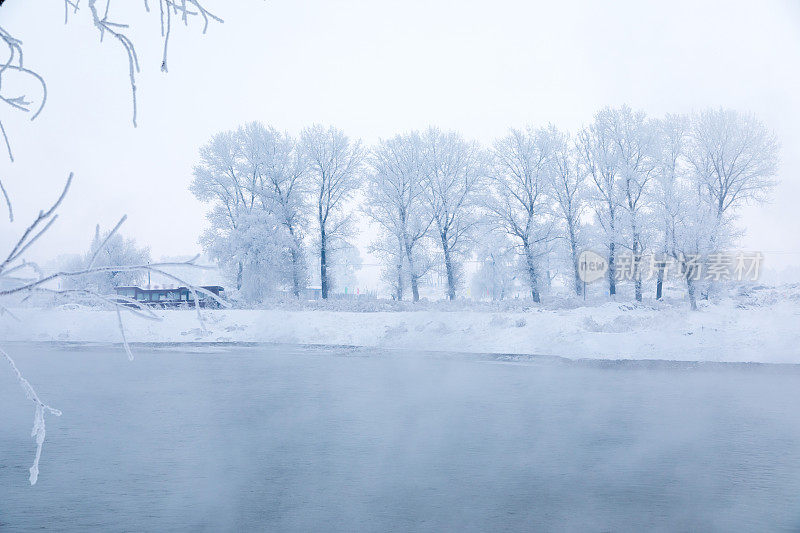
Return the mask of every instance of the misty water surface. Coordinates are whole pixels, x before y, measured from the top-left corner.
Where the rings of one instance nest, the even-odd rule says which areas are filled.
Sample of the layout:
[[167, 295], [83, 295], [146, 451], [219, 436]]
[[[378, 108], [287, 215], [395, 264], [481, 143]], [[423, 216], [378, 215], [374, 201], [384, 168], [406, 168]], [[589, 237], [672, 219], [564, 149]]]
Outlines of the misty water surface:
[[800, 530], [800, 372], [794, 367], [644, 363], [568, 363], [556, 360], [511, 362], [498, 358], [280, 347], [136, 349], [136, 361], [129, 363], [119, 348], [62, 348], [13, 345], [7, 347], [46, 402], [65, 411], [61, 418], [49, 417], [39, 483], [32, 488], [26, 479], [35, 448], [30, 435], [33, 408], [7, 370], [0, 371], [0, 529], [5, 530], [279, 530], [623, 530]]

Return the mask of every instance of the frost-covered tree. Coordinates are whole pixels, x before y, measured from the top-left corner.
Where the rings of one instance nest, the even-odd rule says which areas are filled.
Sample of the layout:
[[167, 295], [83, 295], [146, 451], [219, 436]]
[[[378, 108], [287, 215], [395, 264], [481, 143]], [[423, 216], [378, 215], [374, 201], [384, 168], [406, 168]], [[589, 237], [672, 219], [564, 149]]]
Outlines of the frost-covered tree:
[[194, 179], [189, 189], [201, 200], [211, 204], [212, 208], [208, 216], [212, 226], [203, 234], [202, 242], [209, 255], [215, 258], [236, 282], [236, 287], [246, 299], [263, 298], [281, 286], [289, 286], [296, 297], [306, 282], [306, 266], [303, 248], [305, 214], [304, 181], [306, 174], [305, 159], [294, 138], [253, 121], [235, 130], [216, 134], [200, 151], [200, 163], [194, 167]]
[[[258, 184], [258, 160], [248, 157], [253, 155], [245, 151], [243, 142], [244, 130], [220, 132], [200, 149], [200, 161], [193, 169], [194, 178], [190, 186], [190, 191], [201, 201], [211, 204], [211, 210], [207, 215], [212, 225], [204, 239], [206, 245], [212, 244], [215, 238], [224, 239], [237, 228], [240, 218], [250, 213], [255, 207], [263, 210], [263, 205], [257, 203], [256, 189]], [[243, 282], [243, 264], [237, 264], [236, 287], [241, 290]]]
[[[694, 178], [713, 214], [713, 219], [709, 247], [712, 252], [724, 246], [724, 236], [734, 233], [733, 223], [737, 210], [746, 203], [764, 201], [776, 183], [774, 178], [777, 171], [779, 156], [779, 144], [775, 136], [755, 115], [727, 109], [709, 109], [693, 117], [691, 131], [687, 145], [687, 156], [692, 168]], [[703, 297], [708, 298], [709, 285], [704, 291]]]
[[[713, 216], [713, 212], [703, 200], [701, 190], [691, 174], [686, 157], [686, 153], [690, 122], [687, 116], [669, 114], [657, 122], [657, 162], [653, 184], [653, 230], [657, 233], [659, 244], [655, 250], [656, 282], [656, 300], [663, 296], [664, 279], [667, 274], [679, 274], [686, 284], [687, 296], [691, 309], [696, 310], [696, 277], [702, 272], [699, 258], [708, 254], [710, 248]], [[670, 267], [678, 272], [667, 272]]]
[[306, 159], [296, 140], [290, 136], [257, 122], [244, 126], [244, 140], [245, 152], [252, 155], [247, 156], [257, 162], [257, 177], [253, 191], [258, 198], [264, 210], [272, 214], [279, 223], [275, 237], [284, 244], [282, 254], [288, 254], [292, 293], [298, 298], [306, 283], [306, 264], [303, 243], [307, 221], [307, 164]]
[[764, 201], [775, 184], [774, 178], [777, 171], [779, 147], [776, 137], [755, 115], [724, 109], [703, 111], [693, 119], [687, 150], [687, 155], [697, 180], [714, 212], [716, 228], [715, 232], [722, 230], [728, 216], [748, 201]]
[[405, 274], [407, 270], [413, 301], [418, 301], [420, 278], [430, 269], [430, 263], [423, 244], [433, 221], [428, 203], [425, 199], [425, 183], [422, 139], [418, 132], [413, 132], [380, 142], [373, 150], [369, 161], [371, 169], [367, 178], [365, 211], [371, 219], [378, 223], [385, 235], [375, 248], [388, 263], [395, 281], [397, 298], [402, 299]]
[[684, 211], [688, 200], [686, 196], [692, 192], [688, 182], [686, 151], [687, 138], [689, 131], [689, 118], [684, 115], [667, 114], [664, 118], [658, 121], [658, 157], [653, 189], [654, 229], [659, 235], [660, 243], [657, 250], [656, 299], [662, 299], [664, 276], [668, 258], [676, 256], [676, 233], [683, 217], [687, 215]]
[[540, 302], [540, 292], [539, 281], [542, 275], [539, 267], [542, 245], [552, 238], [552, 220], [547, 196], [550, 149], [550, 139], [548, 130], [529, 128], [525, 130], [512, 129], [507, 136], [495, 142], [492, 152], [490, 173], [491, 193], [485, 203], [491, 223], [506, 232], [516, 243], [525, 262], [526, 279], [534, 302]]
[[[125, 238], [117, 232], [107, 231], [102, 233], [98, 224], [88, 252], [83, 255], [71, 259], [64, 266], [66, 270], [73, 271], [89, 270], [93, 267], [112, 267], [120, 265], [147, 265], [151, 260], [149, 249], [145, 247], [139, 248], [133, 238]], [[67, 278], [61, 283], [64, 289], [87, 289], [102, 294], [110, 295], [114, 293], [114, 287], [138, 285], [146, 278], [146, 272], [139, 270], [109, 270], [95, 272], [81, 277]]]
[[221, 216], [227, 217], [227, 224], [234, 225], [240, 215], [251, 211], [257, 203], [256, 189], [258, 184], [258, 160], [244, 150], [243, 136], [244, 130], [240, 129], [223, 132], [214, 135], [211, 140], [200, 148], [200, 161], [193, 169], [194, 178], [189, 189], [199, 200], [212, 203], [219, 207]]
[[343, 240], [333, 241], [334, 246], [329, 249], [329, 266], [330, 276], [329, 281], [331, 290], [339, 290], [351, 294], [357, 289], [358, 284], [357, 277], [357, 273], [362, 267], [363, 261], [358, 248], [354, 245]]
[[646, 219], [650, 199], [651, 181], [654, 177], [657, 164], [657, 133], [653, 122], [648, 120], [643, 112], [635, 112], [626, 105], [620, 108], [604, 110], [606, 125], [613, 141], [619, 179], [619, 200], [627, 227], [621, 242], [631, 252], [632, 266], [631, 276], [634, 284], [634, 294], [637, 301], [642, 301], [641, 259], [643, 254]]
[[574, 143], [568, 134], [550, 125], [547, 131], [548, 141], [550, 146], [548, 162], [549, 192], [555, 205], [554, 214], [559, 221], [560, 231], [562, 237], [567, 246], [570, 268], [576, 294], [581, 296], [583, 287], [579, 274], [578, 258], [581, 251], [582, 237], [582, 224], [581, 220], [586, 207], [587, 194], [585, 176], [579, 167], [577, 150]]
[[333, 248], [345, 248], [346, 239], [352, 234], [352, 215], [345, 210], [346, 204], [360, 185], [361, 172], [366, 153], [359, 141], [352, 141], [339, 129], [315, 125], [303, 130], [301, 137], [302, 151], [308, 163], [309, 185], [313, 215], [317, 224], [317, 242], [320, 271], [321, 293], [323, 299], [327, 299], [331, 286], [330, 272], [331, 258], [328, 252]]
[[468, 242], [480, 218], [479, 207], [479, 197], [485, 176], [484, 154], [477, 143], [465, 141], [457, 132], [443, 132], [435, 128], [431, 128], [423, 134], [423, 154], [425, 186], [425, 194], [434, 222], [435, 239], [441, 248], [442, 258], [447, 280], [447, 292], [449, 300], [455, 300], [457, 287], [460, 284], [462, 261], [469, 253]]
[[290, 264], [286, 254], [288, 247], [279, 237], [281, 233], [280, 222], [272, 213], [264, 210], [257, 210], [241, 215], [237, 220], [236, 226], [224, 231], [210, 229], [202, 234], [200, 241], [209, 257], [216, 261], [225, 275], [237, 281], [238, 296], [245, 301], [254, 302], [261, 301], [274, 295], [279, 287], [283, 286], [291, 274], [287, 269]]
[[597, 221], [602, 232], [608, 256], [608, 272], [609, 294], [613, 297], [616, 293], [616, 271], [617, 245], [619, 241], [620, 210], [619, 199], [620, 195], [619, 154], [614, 140], [613, 111], [607, 107], [596, 114], [592, 123], [580, 131], [578, 145], [581, 166], [593, 187], [591, 198], [591, 206], [595, 213]]
[[387, 284], [390, 288], [392, 298], [399, 301], [404, 299], [408, 269], [405, 266], [405, 254], [402, 241], [398, 237], [387, 232], [383, 231], [381, 235], [369, 245], [369, 251], [378, 258], [383, 266], [381, 272], [381, 280]]
[[674, 219], [670, 234], [672, 241], [670, 245], [672, 255], [676, 267], [686, 283], [687, 289], [687, 297], [692, 310], [697, 310], [696, 295], [696, 283], [702, 274], [703, 264], [703, 259], [711, 253], [715, 237], [722, 236], [717, 230], [715, 213], [709, 207], [703, 196], [691, 182], [681, 183], [675, 190], [680, 215]]
[[[704, 260], [711, 254], [731, 244], [737, 231], [733, 224], [733, 213], [739, 204], [748, 200], [763, 200], [772, 185], [773, 165], [777, 165], [777, 147], [772, 136], [751, 115], [745, 122], [739, 122], [737, 113], [715, 112], [703, 113], [691, 119], [681, 115], [668, 115], [659, 122], [659, 162], [655, 182], [656, 211], [663, 241], [662, 254], [671, 257], [685, 281], [689, 303], [692, 309], [697, 309], [697, 285], [707, 265]], [[657, 297], [661, 297], [665, 262], [660, 262], [657, 280]], [[749, 123], [755, 130], [748, 135], [738, 129]], [[744, 179], [744, 167], [752, 171], [749, 178]], [[722, 148], [718, 143], [725, 139], [731, 143]], [[750, 137], [748, 144], [740, 141], [745, 137]], [[734, 169], [741, 163], [740, 172]], [[752, 163], [743, 164], [746, 159]], [[733, 176], [742, 178], [739, 182]], [[738, 139], [738, 144], [731, 139]]]
[[487, 297], [494, 301], [502, 301], [510, 295], [516, 284], [518, 269], [516, 264], [519, 257], [515, 245], [504, 231], [490, 228], [479, 240], [482, 244], [477, 248], [478, 268], [471, 280], [472, 292], [475, 297]]

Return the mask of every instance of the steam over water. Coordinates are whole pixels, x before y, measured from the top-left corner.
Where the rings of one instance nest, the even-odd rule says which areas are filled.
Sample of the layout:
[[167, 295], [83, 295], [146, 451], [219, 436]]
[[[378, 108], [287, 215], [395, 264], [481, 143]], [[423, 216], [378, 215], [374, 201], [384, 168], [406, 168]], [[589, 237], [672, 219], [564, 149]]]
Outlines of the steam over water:
[[18, 345], [7, 348], [45, 402], [64, 411], [62, 418], [49, 417], [38, 485], [30, 487], [27, 478], [35, 447], [30, 435], [33, 407], [8, 372], [0, 368], [0, 530], [256, 530], [593, 530], [800, 530], [800, 371], [796, 367], [619, 363], [574, 363], [543, 359], [520, 363], [491, 358], [262, 346], [211, 351], [182, 347], [137, 350], [132, 364], [118, 348], [46, 348]]

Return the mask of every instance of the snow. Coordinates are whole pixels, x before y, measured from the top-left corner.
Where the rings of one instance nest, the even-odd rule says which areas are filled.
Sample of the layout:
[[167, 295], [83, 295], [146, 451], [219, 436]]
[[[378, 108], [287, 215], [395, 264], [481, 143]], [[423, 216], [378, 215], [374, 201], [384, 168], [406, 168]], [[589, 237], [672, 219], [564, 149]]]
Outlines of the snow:
[[[763, 290], [705, 305], [698, 312], [690, 312], [684, 304], [650, 305], [610, 302], [584, 307], [547, 309], [542, 308], [499, 310], [430, 307], [419, 310], [364, 312], [310, 309], [204, 310], [204, 329], [194, 310], [165, 310], [156, 312], [164, 320], [156, 321], [125, 317], [125, 331], [129, 343], [270, 343], [372, 347], [393, 350], [409, 349], [431, 351], [558, 356], [573, 359], [646, 359], [729, 362], [800, 363], [800, 289]], [[6, 315], [0, 317], [0, 339], [7, 341], [44, 341], [98, 343], [121, 343], [121, 336], [115, 311], [63, 306], [50, 309], [19, 308], [13, 311], [19, 322]]]

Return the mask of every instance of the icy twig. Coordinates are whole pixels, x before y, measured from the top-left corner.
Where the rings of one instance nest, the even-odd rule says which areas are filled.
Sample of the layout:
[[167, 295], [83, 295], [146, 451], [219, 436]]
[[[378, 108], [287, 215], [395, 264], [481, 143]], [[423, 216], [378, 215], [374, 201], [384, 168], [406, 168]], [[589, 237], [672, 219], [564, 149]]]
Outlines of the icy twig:
[[14, 220], [12, 203], [8, 194], [3, 184], [1, 179], [0, 181], [0, 190], [5, 200], [8, 212], [9, 217], [9, 221], [13, 223]]
[[0, 121], [0, 134], [1, 134], [9, 156], [10, 161], [14, 163], [13, 151], [12, 153], [11, 145], [4, 127], [2, 121]]
[[1, 305], [0, 306], [0, 317], [4, 314], [8, 314], [11, 318], [18, 322], [21, 322], [21, 319], [13, 313], [7, 308]]
[[[43, 234], [47, 231], [54, 221], [57, 215], [54, 215], [55, 211], [62, 203], [70, 187], [73, 177], [73, 173], [70, 173], [64, 188], [56, 201], [47, 212], [41, 211], [36, 219], [29, 225], [4, 261], [0, 265], [0, 275], [9, 264], [17, 259]], [[33, 233], [39, 225], [47, 220], [44, 228], [34, 235]]]
[[31, 485], [37, 484], [39, 470], [39, 464], [42, 448], [46, 433], [44, 413], [49, 413], [57, 416], [61, 416], [62, 412], [45, 404], [39, 399], [38, 395], [28, 381], [24, 378], [13, 360], [7, 352], [0, 348], [0, 353], [5, 359], [11, 367], [16, 377], [18, 382], [25, 392], [27, 398], [36, 404], [34, 422], [31, 434], [36, 440], [37, 447], [35, 457], [33, 464], [29, 470], [30, 472], [29, 480]]
[[0, 42], [4, 43], [8, 48], [9, 56], [5, 63], [0, 66], [0, 88], [2, 88], [3, 75], [8, 71], [18, 72], [26, 76], [34, 79], [42, 88], [42, 100], [37, 108], [32, 108], [32, 102], [27, 99], [25, 95], [11, 96], [5, 96], [0, 91], [0, 101], [5, 102], [13, 108], [23, 112], [29, 112], [33, 111], [31, 118], [32, 121], [40, 114], [46, 102], [47, 96], [47, 87], [43, 78], [36, 72], [24, 67], [22, 45], [22, 41], [11, 36], [4, 28], [0, 27]]
[[129, 361], [133, 361], [134, 357], [129, 345], [128, 341], [126, 336], [119, 305], [115, 306], [115, 308], [119, 327], [123, 343], [124, 348], [127, 354]]
[[129, 69], [129, 79], [131, 88], [133, 111], [132, 121], [135, 128], [137, 124], [136, 75], [140, 70], [137, 53], [133, 44], [129, 37], [115, 29], [127, 27], [126, 25], [112, 22], [107, 19], [109, 6], [110, 2], [106, 4], [106, 9], [103, 17], [100, 16], [96, 6], [97, 0], [89, 0], [88, 5], [93, 19], [93, 23], [100, 33], [101, 41], [106, 32], [107, 32], [121, 44], [125, 51], [128, 57]]
[[127, 219], [127, 215], [123, 215], [123, 216], [99, 246], [91, 258], [87, 268], [92, 268], [95, 262], [97, 257], [100, 253], [105, 247], [109, 241], [117, 232], [121, 226]]

